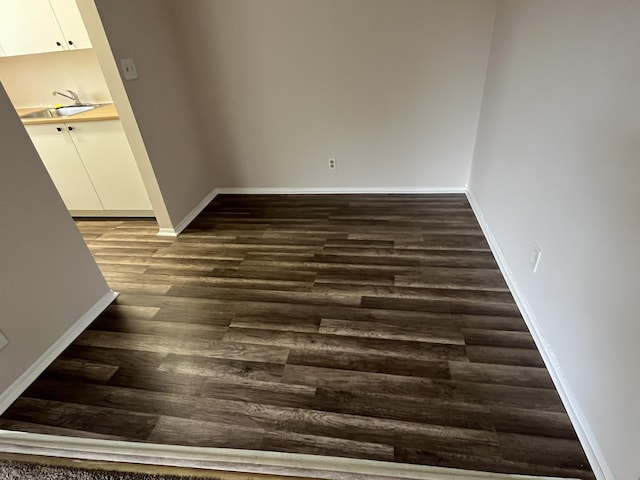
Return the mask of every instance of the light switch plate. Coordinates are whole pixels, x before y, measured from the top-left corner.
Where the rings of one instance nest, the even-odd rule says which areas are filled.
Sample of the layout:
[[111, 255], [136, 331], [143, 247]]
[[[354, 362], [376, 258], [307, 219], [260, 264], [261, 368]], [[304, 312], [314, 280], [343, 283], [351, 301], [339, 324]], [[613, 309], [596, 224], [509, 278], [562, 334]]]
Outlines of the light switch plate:
[[534, 243], [532, 254], [530, 259], [530, 263], [533, 273], [536, 273], [538, 269], [540, 263], [542, 252], [542, 250], [537, 243]]
[[2, 332], [0, 332], [0, 350], [2, 350], [9, 342]]
[[138, 79], [138, 75], [133, 59], [121, 59], [120, 62], [123, 73], [125, 80], [133, 80]]

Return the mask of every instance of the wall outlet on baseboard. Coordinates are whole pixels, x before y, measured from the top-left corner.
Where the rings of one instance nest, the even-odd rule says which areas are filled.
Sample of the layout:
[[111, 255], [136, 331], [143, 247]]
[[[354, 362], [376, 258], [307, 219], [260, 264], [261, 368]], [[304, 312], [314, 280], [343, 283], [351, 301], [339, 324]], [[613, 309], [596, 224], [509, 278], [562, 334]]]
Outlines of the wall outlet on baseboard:
[[2, 350], [9, 342], [8, 340], [2, 332], [0, 330], [0, 350]]
[[329, 157], [328, 160], [328, 168], [331, 170], [336, 170], [337, 168], [337, 162], [335, 157]]
[[530, 263], [533, 273], [536, 273], [538, 269], [541, 258], [542, 253], [542, 249], [538, 246], [540, 245], [534, 243], [534, 246], [532, 254], [530, 259]]

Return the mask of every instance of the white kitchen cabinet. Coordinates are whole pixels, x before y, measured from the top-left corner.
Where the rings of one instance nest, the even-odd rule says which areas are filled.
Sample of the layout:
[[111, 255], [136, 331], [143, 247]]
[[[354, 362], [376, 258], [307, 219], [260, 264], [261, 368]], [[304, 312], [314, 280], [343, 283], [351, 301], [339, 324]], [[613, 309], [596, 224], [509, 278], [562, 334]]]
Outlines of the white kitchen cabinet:
[[29, 125], [25, 127], [68, 208], [74, 215], [152, 215], [152, 207], [134, 158], [119, 120], [105, 120], [103, 121], [74, 122], [50, 124]]
[[91, 46], [87, 33], [74, 0], [4, 0], [0, 0], [0, 39], [5, 55], [9, 56], [60, 51], [72, 49], [90, 48]]
[[77, 6], [75, 0], [49, 0], [58, 21], [58, 23], [67, 43], [68, 50], [91, 48], [92, 46], [81, 16]]
[[69, 133], [64, 123], [52, 124], [30, 125], [25, 127], [33, 143], [58, 190], [65, 204], [69, 210], [102, 210], [103, 207]]
[[151, 204], [125, 134], [119, 120], [106, 120], [104, 121], [70, 123], [66, 124], [71, 129], [70, 133], [77, 150], [91, 179], [104, 208], [108, 210], [152, 210]]

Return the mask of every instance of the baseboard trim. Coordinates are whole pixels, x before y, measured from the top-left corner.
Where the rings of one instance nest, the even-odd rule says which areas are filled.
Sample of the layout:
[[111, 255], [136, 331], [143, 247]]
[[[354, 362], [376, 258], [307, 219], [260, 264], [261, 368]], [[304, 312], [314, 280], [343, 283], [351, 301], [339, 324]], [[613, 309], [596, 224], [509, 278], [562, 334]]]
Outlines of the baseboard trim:
[[177, 237], [206, 207], [215, 197], [219, 192], [215, 189], [206, 195], [200, 203], [195, 207], [173, 228], [160, 228], [157, 234], [159, 236]]
[[0, 395], [0, 415], [33, 383], [33, 381], [89, 326], [89, 324], [117, 298], [118, 293], [110, 290], [84, 314], [17, 379]]
[[146, 217], [144, 218], [150, 217], [154, 219], [155, 215], [153, 210], [69, 210], [69, 213], [74, 217]]
[[157, 236], [172, 237], [176, 237], [179, 235], [178, 234], [175, 229], [171, 228], [159, 228], [157, 235]]
[[107, 461], [195, 468], [226, 471], [337, 480], [352, 480], [360, 478], [395, 479], [451, 480], [550, 480], [549, 477], [538, 477], [469, 471], [456, 469], [378, 461], [275, 452], [201, 447], [176, 446], [66, 437], [0, 430], [0, 452], [53, 456], [98, 461]]
[[463, 186], [458, 187], [297, 187], [293, 188], [289, 187], [226, 187], [216, 189], [216, 193], [221, 194], [313, 194], [402, 194], [427, 194], [450, 193], [465, 193], [467, 189]]
[[545, 338], [539, 323], [532, 308], [513, 275], [497, 241], [492, 232], [472, 191], [468, 190], [466, 195], [481, 228], [501, 271], [540, 353], [556, 387], [590, 463], [595, 476], [599, 480], [614, 480], [614, 477], [606, 461], [605, 457], [573, 392], [569, 386], [568, 382], [553, 350]]

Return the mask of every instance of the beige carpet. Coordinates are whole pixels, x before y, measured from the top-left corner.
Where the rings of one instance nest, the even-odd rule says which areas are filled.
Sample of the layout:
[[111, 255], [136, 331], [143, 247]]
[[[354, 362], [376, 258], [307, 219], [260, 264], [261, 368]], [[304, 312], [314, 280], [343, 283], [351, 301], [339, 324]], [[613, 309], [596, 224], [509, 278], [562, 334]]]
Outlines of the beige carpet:
[[220, 472], [188, 468], [109, 462], [78, 460], [54, 457], [30, 456], [0, 453], [0, 480], [205, 480], [307, 480], [302, 478], [228, 472]]

